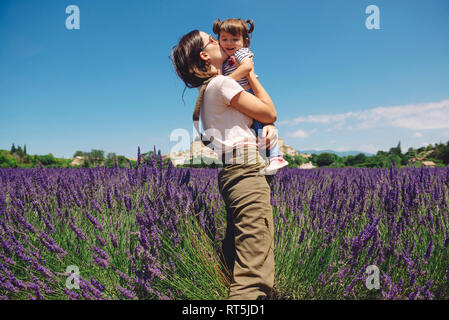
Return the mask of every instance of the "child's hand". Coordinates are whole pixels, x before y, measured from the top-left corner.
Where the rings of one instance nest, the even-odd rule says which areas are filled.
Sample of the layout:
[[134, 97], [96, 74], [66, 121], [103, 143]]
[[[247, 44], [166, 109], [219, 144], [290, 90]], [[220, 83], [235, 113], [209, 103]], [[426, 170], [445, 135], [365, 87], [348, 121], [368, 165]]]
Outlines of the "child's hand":
[[229, 62], [229, 64], [230, 66], [234, 66], [236, 64], [236, 60], [234, 56], [231, 56]]
[[[248, 58], [244, 60], [241, 63], [234, 72], [229, 75], [229, 76], [235, 80], [239, 80], [244, 77], [249, 75], [249, 74], [254, 68], [254, 63], [251, 61], [253, 60]], [[230, 65], [232, 64], [230, 63], [229, 63]]]

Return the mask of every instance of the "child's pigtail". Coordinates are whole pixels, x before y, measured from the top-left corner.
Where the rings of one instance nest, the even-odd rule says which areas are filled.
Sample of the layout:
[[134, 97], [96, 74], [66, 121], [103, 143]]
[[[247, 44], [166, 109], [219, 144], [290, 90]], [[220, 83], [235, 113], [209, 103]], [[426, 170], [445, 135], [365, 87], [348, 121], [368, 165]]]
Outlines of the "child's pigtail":
[[246, 22], [248, 26], [249, 24], [248, 34], [252, 33], [254, 29], [254, 24], [252, 20], [250, 19], [249, 18]]
[[217, 35], [219, 35], [221, 26], [222, 23], [220, 19], [218, 19], [214, 22], [213, 27], [213, 32]]

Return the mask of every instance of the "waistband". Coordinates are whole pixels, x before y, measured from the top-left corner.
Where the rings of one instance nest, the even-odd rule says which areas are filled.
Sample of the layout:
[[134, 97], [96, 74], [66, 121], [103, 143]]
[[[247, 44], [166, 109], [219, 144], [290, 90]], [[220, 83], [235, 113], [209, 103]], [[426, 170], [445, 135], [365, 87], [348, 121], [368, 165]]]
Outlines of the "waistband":
[[249, 145], [235, 147], [230, 151], [226, 153], [222, 153], [221, 158], [224, 167], [231, 165], [242, 164], [261, 164], [261, 165], [265, 164], [265, 160], [260, 156], [257, 146]]

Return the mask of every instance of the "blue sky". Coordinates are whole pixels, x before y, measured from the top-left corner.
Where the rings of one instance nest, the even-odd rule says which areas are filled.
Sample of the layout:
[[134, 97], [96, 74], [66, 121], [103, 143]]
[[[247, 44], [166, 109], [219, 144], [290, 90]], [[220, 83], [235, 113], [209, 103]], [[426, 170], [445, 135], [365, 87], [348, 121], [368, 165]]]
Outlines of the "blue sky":
[[[197, 89], [187, 90], [182, 101], [183, 84], [177, 77], [168, 58], [170, 50], [185, 33], [197, 28], [211, 34], [213, 20], [234, 17], [254, 20], [255, 26], [251, 46], [255, 56], [255, 68], [260, 80], [273, 99], [277, 110], [279, 135], [290, 145], [299, 150], [318, 149], [374, 151], [388, 149], [400, 140], [403, 149], [449, 140], [449, 0], [375, 0], [239, 1], [234, 5], [224, 1], [116, 0], [45, 0], [1, 0], [0, 5], [0, 149], [10, 149], [11, 144], [26, 146], [29, 154], [53, 154], [58, 157], [71, 158], [76, 150], [99, 149], [135, 158], [138, 145], [144, 153], [155, 146], [165, 154], [180, 146], [180, 141], [170, 141], [170, 134], [181, 128], [192, 138], [193, 130], [191, 119]], [[67, 30], [65, 23], [68, 16], [65, 12], [68, 5], [77, 5], [80, 10], [80, 30]], [[369, 15], [364, 12], [368, 5], [377, 5], [380, 12], [380, 29], [366, 29], [365, 22]]]

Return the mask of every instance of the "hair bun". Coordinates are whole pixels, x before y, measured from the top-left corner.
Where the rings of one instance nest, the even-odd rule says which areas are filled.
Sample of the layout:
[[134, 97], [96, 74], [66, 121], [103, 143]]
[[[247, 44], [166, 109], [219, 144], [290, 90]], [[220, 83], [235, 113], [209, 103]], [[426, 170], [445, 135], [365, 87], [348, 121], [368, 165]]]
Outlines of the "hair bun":
[[213, 27], [213, 33], [217, 34], [218, 36], [220, 31], [221, 25], [222, 23], [220, 19], [218, 19], [214, 22]]
[[254, 29], [254, 24], [253, 20], [249, 19], [247, 20], [246, 21], [247, 25], [249, 25], [248, 33], [252, 33]]

